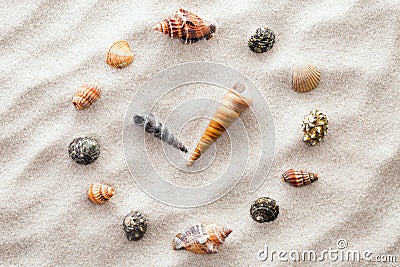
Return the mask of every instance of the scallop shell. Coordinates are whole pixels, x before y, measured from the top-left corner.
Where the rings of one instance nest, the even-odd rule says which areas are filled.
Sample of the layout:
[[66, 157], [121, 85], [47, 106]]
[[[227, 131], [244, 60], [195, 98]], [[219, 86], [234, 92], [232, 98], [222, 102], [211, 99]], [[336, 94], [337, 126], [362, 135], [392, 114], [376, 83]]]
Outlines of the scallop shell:
[[140, 212], [136, 211], [132, 211], [124, 218], [123, 223], [123, 227], [126, 234], [127, 239], [130, 240], [137, 241], [141, 239], [143, 237], [147, 230], [147, 225], [148, 221], [147, 220]]
[[204, 20], [193, 13], [180, 8], [172, 17], [168, 17], [154, 26], [153, 29], [161, 32], [168, 35], [172, 38], [177, 38], [181, 39], [184, 43], [193, 43], [201, 39], [211, 39], [216, 30], [216, 25], [210, 22], [211, 21]]
[[193, 153], [187, 163], [188, 166], [190, 166], [212, 145], [235, 120], [239, 118], [242, 112], [249, 108], [253, 100], [244, 96], [245, 92], [247, 88], [244, 84], [237, 83], [224, 97], [219, 108], [217, 110], [210, 122], [206, 130]]
[[98, 99], [99, 99], [101, 95], [101, 90], [102, 92], [100, 85], [97, 83], [93, 84], [85, 84], [79, 87], [72, 101], [75, 107], [79, 110], [80, 110], [84, 109], [88, 107]]
[[190, 251], [197, 254], [209, 254], [218, 252], [218, 247], [222, 244], [232, 231], [231, 229], [215, 224], [206, 225], [206, 224], [199, 223], [192, 226], [185, 231], [177, 234], [172, 243], [173, 250], [177, 250], [184, 249]]
[[308, 65], [304, 67], [295, 68], [293, 72], [292, 81], [292, 85], [295, 92], [301, 93], [308, 92], [314, 89], [318, 86], [320, 79], [320, 71], [315, 66], [311, 65]]
[[115, 188], [107, 185], [99, 184], [93, 184], [89, 187], [88, 194], [88, 198], [93, 202], [99, 204], [103, 204], [107, 202], [110, 198], [114, 196], [115, 192]]
[[299, 187], [301, 186], [308, 185], [318, 180], [318, 175], [310, 172], [306, 172], [301, 170], [288, 169], [290, 170], [288, 170], [282, 174], [282, 180], [286, 182], [295, 187]]
[[134, 55], [128, 43], [124, 40], [119, 40], [121, 41], [114, 42], [109, 48], [107, 52], [106, 63], [110, 66], [114, 68], [123, 68], [131, 64], [134, 58]]
[[251, 217], [257, 222], [260, 223], [268, 222], [273, 221], [276, 219], [279, 214], [279, 207], [276, 203], [276, 201], [268, 197], [260, 197], [251, 205], [250, 212]]
[[70, 144], [68, 148], [68, 151], [71, 158], [77, 163], [86, 165], [91, 163], [95, 161], [99, 156], [100, 152], [100, 146], [97, 140], [93, 138], [89, 137], [78, 137], [73, 140]]

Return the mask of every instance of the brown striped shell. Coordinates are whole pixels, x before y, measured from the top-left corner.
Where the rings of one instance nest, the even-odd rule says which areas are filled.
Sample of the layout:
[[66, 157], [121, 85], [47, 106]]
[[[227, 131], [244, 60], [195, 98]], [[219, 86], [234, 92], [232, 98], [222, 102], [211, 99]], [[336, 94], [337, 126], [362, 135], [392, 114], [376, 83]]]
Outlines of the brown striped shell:
[[292, 84], [293, 90], [299, 93], [303, 93], [308, 92], [314, 89], [318, 86], [320, 79], [320, 71], [315, 66], [311, 65], [308, 65], [304, 67], [295, 68], [293, 72], [292, 80]]
[[114, 68], [123, 68], [131, 64], [134, 58], [134, 55], [128, 43], [124, 40], [119, 40], [121, 41], [114, 42], [109, 48], [107, 52], [106, 63], [110, 66]]
[[177, 234], [172, 243], [173, 250], [177, 250], [184, 249], [190, 251], [197, 254], [209, 254], [218, 252], [218, 247], [222, 244], [232, 231], [231, 229], [215, 224], [206, 225], [206, 224], [199, 223], [192, 226], [185, 231]]
[[168, 35], [172, 38], [177, 38], [181, 39], [184, 43], [193, 43], [201, 39], [211, 39], [216, 30], [216, 25], [208, 21], [202, 19], [193, 13], [180, 8], [172, 17], [168, 17], [154, 26], [153, 29], [161, 32]]
[[85, 84], [79, 87], [73, 98], [73, 103], [75, 107], [79, 110], [85, 109], [98, 99], [100, 96], [102, 91], [100, 86], [97, 82], [96, 84]]
[[310, 172], [306, 172], [301, 170], [288, 169], [290, 170], [288, 170], [282, 174], [282, 180], [286, 182], [295, 187], [300, 187], [306, 185], [308, 185], [318, 180], [318, 175]]
[[252, 98], [246, 98], [243, 94], [247, 88], [244, 84], [238, 83], [234, 85], [224, 97], [219, 107], [215, 113], [208, 126], [187, 163], [188, 166], [191, 166], [194, 162], [200, 158], [201, 154], [205, 152], [225, 131], [236, 119], [240, 117], [241, 113], [245, 111], [250, 106], [252, 102]]
[[114, 196], [115, 192], [115, 188], [107, 185], [101, 184], [93, 184], [89, 187], [88, 194], [88, 198], [93, 202], [99, 204], [103, 204], [107, 202], [110, 198]]

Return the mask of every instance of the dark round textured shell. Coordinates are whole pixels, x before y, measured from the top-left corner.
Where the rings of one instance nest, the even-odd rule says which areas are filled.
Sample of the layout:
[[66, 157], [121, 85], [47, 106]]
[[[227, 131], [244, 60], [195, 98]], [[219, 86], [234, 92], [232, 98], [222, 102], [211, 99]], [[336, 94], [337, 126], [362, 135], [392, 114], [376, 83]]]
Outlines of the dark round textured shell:
[[268, 222], [273, 221], [276, 219], [279, 213], [279, 207], [276, 203], [276, 201], [268, 197], [260, 197], [251, 205], [250, 212], [251, 217], [257, 222], [260, 223]]
[[68, 148], [68, 151], [71, 158], [77, 163], [86, 165], [91, 163], [95, 161], [99, 156], [100, 152], [100, 146], [97, 140], [93, 138], [87, 137], [78, 137], [73, 140], [70, 144]]
[[260, 53], [266, 52], [270, 50], [273, 46], [275, 42], [275, 35], [270, 29], [263, 27], [259, 27], [256, 31], [254, 35], [249, 38], [248, 45], [249, 47], [253, 52]]
[[136, 211], [132, 211], [124, 218], [123, 223], [124, 230], [128, 239], [130, 240], [137, 241], [141, 239], [144, 235], [147, 230], [147, 220], [140, 212]]

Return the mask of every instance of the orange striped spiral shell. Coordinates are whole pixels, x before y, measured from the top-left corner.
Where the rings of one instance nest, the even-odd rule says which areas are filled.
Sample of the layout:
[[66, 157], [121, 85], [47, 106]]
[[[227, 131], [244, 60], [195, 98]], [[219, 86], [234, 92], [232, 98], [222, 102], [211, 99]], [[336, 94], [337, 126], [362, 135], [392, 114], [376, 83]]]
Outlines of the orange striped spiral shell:
[[290, 169], [285, 172], [284, 172], [282, 176], [282, 180], [286, 182], [295, 187], [300, 187], [306, 185], [308, 185], [318, 180], [318, 175], [310, 172], [306, 172], [301, 170], [299, 170]]
[[184, 43], [193, 43], [199, 40], [204, 38], [208, 40], [212, 38], [216, 30], [216, 25], [208, 21], [204, 20], [199, 17], [193, 13], [185, 10], [181, 9], [171, 17], [166, 18], [153, 27], [154, 30], [159, 31], [173, 38], [177, 38], [181, 39]]
[[101, 89], [100, 85], [96, 83], [97, 84], [85, 84], [79, 87], [74, 97], [73, 98], [73, 103], [75, 107], [79, 110], [85, 109], [89, 106], [99, 98], [101, 94]]
[[197, 254], [209, 254], [218, 252], [218, 246], [224, 243], [225, 240], [233, 230], [214, 224], [207, 225], [199, 223], [192, 226], [185, 231], [177, 234], [172, 243], [173, 250], [177, 250], [184, 249], [190, 251]]
[[103, 204], [107, 202], [110, 198], [114, 196], [115, 192], [115, 188], [107, 185], [99, 184], [93, 184], [89, 187], [88, 194], [88, 198], [93, 202], [99, 204]]
[[247, 89], [245, 85], [240, 83], [235, 84], [224, 97], [219, 107], [215, 113], [208, 126], [205, 132], [198, 143], [195, 149], [187, 163], [188, 166], [191, 166], [194, 162], [200, 158], [201, 154], [205, 152], [223, 133], [236, 119], [240, 117], [241, 113], [246, 110], [250, 106], [252, 101], [251, 98], [246, 98], [243, 94], [246, 89]]
[[123, 68], [131, 64], [134, 58], [134, 55], [128, 43], [124, 40], [119, 40], [121, 41], [114, 42], [109, 48], [107, 52], [106, 63], [110, 66], [114, 68]]

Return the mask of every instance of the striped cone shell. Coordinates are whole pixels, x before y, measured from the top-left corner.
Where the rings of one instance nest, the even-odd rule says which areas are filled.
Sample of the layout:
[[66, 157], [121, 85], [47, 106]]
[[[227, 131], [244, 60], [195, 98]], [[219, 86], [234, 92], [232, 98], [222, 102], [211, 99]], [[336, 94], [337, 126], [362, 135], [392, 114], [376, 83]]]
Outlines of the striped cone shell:
[[238, 82], [224, 97], [219, 107], [210, 122], [206, 130], [198, 144], [187, 163], [188, 166], [191, 166], [194, 162], [200, 158], [201, 154], [205, 152], [225, 131], [236, 119], [240, 117], [241, 113], [250, 107], [252, 101], [251, 98], [246, 98], [243, 94], [246, 89], [247, 89], [245, 85]]
[[321, 72], [314, 66], [312, 65], [307, 65], [307, 66], [294, 69], [292, 79], [292, 84], [293, 90], [299, 93], [303, 93], [308, 92], [314, 89], [318, 86], [320, 79]]
[[180, 8], [172, 17], [168, 17], [163, 20], [154, 26], [153, 29], [161, 32], [168, 35], [172, 38], [177, 38], [181, 39], [184, 43], [193, 43], [201, 39], [211, 39], [216, 30], [216, 25], [208, 21], [204, 20], [199, 17], [193, 13]]
[[190, 251], [197, 254], [209, 254], [218, 252], [218, 247], [223, 244], [225, 240], [233, 230], [214, 224], [207, 225], [205, 224], [199, 223], [192, 226], [185, 231], [177, 234], [172, 243], [173, 250], [177, 250], [184, 249]]
[[106, 63], [110, 66], [114, 68], [123, 68], [131, 64], [134, 58], [134, 55], [128, 43], [124, 40], [119, 40], [121, 41], [114, 42], [109, 48], [106, 54], [107, 55], [106, 59]]
[[300, 187], [306, 185], [308, 185], [318, 180], [318, 175], [310, 172], [306, 172], [301, 170], [288, 169], [290, 170], [288, 170], [282, 174], [282, 179], [285, 183], [286, 182], [295, 187]]
[[115, 192], [115, 188], [107, 185], [99, 184], [93, 184], [89, 187], [88, 194], [88, 198], [93, 202], [99, 204], [103, 204], [107, 202], [110, 198], [114, 196]]
[[96, 84], [85, 84], [79, 87], [72, 101], [76, 109], [80, 110], [84, 109], [88, 107], [98, 99], [99, 99], [101, 95], [101, 91], [102, 91], [100, 86], [97, 82]]

